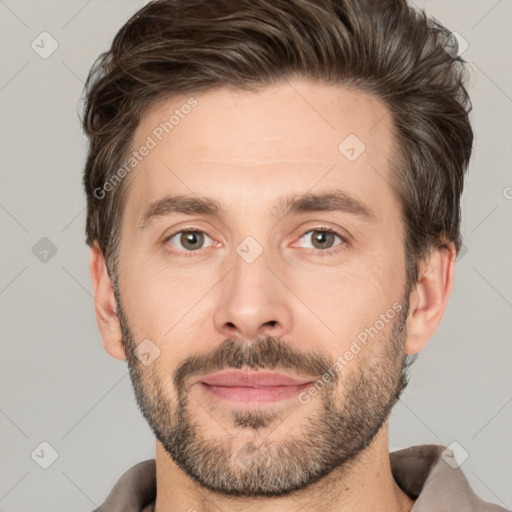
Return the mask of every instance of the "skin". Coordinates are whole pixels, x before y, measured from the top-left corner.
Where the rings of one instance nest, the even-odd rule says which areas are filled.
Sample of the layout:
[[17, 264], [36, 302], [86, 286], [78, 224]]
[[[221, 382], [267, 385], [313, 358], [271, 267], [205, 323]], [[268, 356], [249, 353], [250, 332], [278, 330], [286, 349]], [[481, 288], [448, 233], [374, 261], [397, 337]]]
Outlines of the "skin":
[[[114, 285], [108, 277], [104, 257], [97, 243], [93, 246], [90, 265], [98, 323], [108, 355], [128, 362], [139, 405], [154, 430], [159, 427], [162, 438], [156, 442], [157, 486], [156, 512], [176, 510], [225, 511], [409, 511], [414, 503], [394, 482], [389, 463], [388, 420], [378, 416], [392, 406], [393, 393], [399, 389], [404, 354], [416, 354], [426, 346], [441, 321], [453, 284], [456, 248], [436, 249], [420, 263], [418, 283], [408, 292], [405, 287], [404, 229], [399, 204], [388, 182], [394, 140], [387, 106], [367, 93], [296, 79], [252, 93], [222, 89], [194, 95], [199, 104], [133, 169], [122, 216], [119, 279]], [[374, 324], [395, 302], [404, 306], [404, 326], [390, 322], [337, 374], [336, 380], [305, 404], [292, 400], [265, 406], [259, 413], [211, 399], [192, 381], [205, 370], [220, 370], [216, 356], [227, 346], [227, 360], [241, 352], [272, 371], [318, 378], [308, 361], [330, 364], [347, 351], [358, 334]], [[281, 195], [328, 192], [336, 188], [348, 191], [373, 210], [376, 220], [373, 224], [345, 212], [309, 212], [275, 219], [275, 203]], [[170, 193], [206, 197], [222, 202], [226, 212], [221, 217], [175, 214], [161, 217], [141, 231], [140, 217], [150, 203]], [[262, 491], [277, 480], [258, 480], [253, 472], [269, 460], [283, 478], [272, 495], [233, 493], [206, 485], [206, 446], [219, 448], [211, 477], [247, 477], [249, 489]], [[143, 145], [147, 136], [189, 98], [185, 96], [164, 100], [147, 112], [134, 134], [134, 148]], [[325, 227], [338, 230], [349, 242], [339, 251], [340, 238], [316, 253], [312, 231]], [[170, 241], [165, 238], [187, 227], [208, 234], [192, 256], [179, 235]], [[353, 163], [337, 149], [348, 134], [356, 134], [367, 148]], [[133, 348], [147, 338], [161, 351], [148, 367], [134, 357]], [[235, 249], [249, 235], [263, 248], [259, 258], [248, 264]], [[307, 464], [325, 451], [330, 453], [321, 477], [314, 478]], [[188, 447], [197, 449], [195, 459], [188, 467], [173, 460], [173, 445], [183, 455]], [[184, 424], [171, 415], [176, 410], [187, 417], [194, 441], [171, 436], [184, 431]], [[290, 481], [292, 462], [299, 464], [305, 479], [294, 487]], [[357, 430], [344, 429], [342, 417], [360, 420]], [[196, 374], [186, 372], [185, 360], [196, 362]], [[287, 457], [278, 450], [284, 446], [295, 447]], [[359, 446], [366, 433], [372, 438], [365, 446]], [[334, 454], [329, 451], [334, 445], [339, 430], [338, 446]], [[281, 367], [269, 355], [287, 364]], [[180, 387], [174, 378], [181, 371]]]

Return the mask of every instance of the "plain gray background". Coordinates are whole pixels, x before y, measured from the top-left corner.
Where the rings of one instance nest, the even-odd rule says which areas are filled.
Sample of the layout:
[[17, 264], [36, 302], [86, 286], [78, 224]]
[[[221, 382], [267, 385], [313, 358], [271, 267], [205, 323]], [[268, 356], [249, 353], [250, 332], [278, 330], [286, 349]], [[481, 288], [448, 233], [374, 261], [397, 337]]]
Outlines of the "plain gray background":
[[[0, 397], [0, 512], [89, 511], [100, 504], [123, 472], [141, 460], [154, 457], [154, 441], [148, 426], [138, 412], [125, 363], [110, 358], [104, 350], [95, 320], [89, 272], [89, 250], [84, 241], [85, 202], [81, 184], [86, 144], [78, 119], [83, 84], [92, 63], [131, 14], [147, 2], [139, 0], [56, 0], [52, 1], [0, 0], [2, 63], [0, 68], [1, 150], [0, 223], [2, 234], [0, 285], [1, 344]], [[415, 2], [453, 31], [459, 32], [470, 45], [462, 56], [470, 63], [475, 149], [463, 196], [463, 230], [465, 249], [457, 263], [454, 290], [440, 328], [412, 368], [410, 385], [393, 411], [389, 445], [392, 450], [417, 444], [457, 442], [469, 455], [461, 466], [475, 491], [484, 499], [512, 508], [512, 197], [511, 152], [512, 69], [510, 65], [512, 0], [427, 0]], [[57, 50], [44, 60], [30, 45], [45, 30], [58, 44]], [[51, 462], [52, 448], [58, 457], [46, 470], [39, 465]]]

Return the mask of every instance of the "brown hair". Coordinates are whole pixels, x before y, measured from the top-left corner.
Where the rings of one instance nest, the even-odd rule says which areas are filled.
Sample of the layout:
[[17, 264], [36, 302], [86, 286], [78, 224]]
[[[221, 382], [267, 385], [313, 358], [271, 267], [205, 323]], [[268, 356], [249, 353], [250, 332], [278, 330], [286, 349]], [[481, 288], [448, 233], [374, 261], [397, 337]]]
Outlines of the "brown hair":
[[106, 182], [111, 181], [131, 150], [134, 133], [144, 113], [163, 98], [228, 87], [244, 90], [255, 90], [296, 77], [356, 88], [368, 92], [385, 102], [392, 115], [396, 149], [391, 176], [391, 186], [400, 202], [406, 235], [405, 245], [407, 284], [414, 285], [418, 276], [418, 262], [433, 248], [453, 242], [458, 253], [461, 245], [460, 224], [460, 205], [464, 176], [471, 154], [473, 135], [468, 116], [472, 106], [465, 87], [467, 71], [461, 58], [452, 56], [443, 48], [451, 33], [436, 20], [408, 6], [406, 0], [157, 0], [149, 3], [132, 16], [116, 35], [109, 50], [101, 54], [92, 67], [86, 82], [83, 128], [90, 141], [83, 181], [87, 197], [86, 241], [90, 246], [96, 239], [104, 254], [111, 279], [117, 279], [121, 214], [128, 180], [123, 180], [110, 193], [98, 194]]

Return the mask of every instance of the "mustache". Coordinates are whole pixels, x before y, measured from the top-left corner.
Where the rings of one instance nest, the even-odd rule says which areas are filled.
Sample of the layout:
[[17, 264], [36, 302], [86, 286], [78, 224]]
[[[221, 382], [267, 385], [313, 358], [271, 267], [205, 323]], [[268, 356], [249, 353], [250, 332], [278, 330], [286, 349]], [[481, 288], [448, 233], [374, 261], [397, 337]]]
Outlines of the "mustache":
[[184, 391], [187, 379], [227, 369], [241, 369], [245, 367], [252, 370], [264, 369], [272, 371], [291, 370], [296, 374], [314, 379], [319, 378], [328, 371], [334, 364], [318, 351], [311, 351], [305, 352], [296, 350], [292, 345], [272, 336], [260, 337], [256, 341], [245, 343], [235, 339], [229, 338], [225, 340], [217, 347], [209, 353], [188, 357], [175, 371], [173, 377], [174, 384], [179, 391]]

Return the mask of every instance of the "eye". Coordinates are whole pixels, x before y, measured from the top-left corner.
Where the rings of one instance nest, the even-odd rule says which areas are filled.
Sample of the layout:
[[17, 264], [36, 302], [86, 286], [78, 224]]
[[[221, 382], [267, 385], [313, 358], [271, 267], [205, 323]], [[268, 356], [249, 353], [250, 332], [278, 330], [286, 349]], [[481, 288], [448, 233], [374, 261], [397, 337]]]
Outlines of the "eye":
[[[213, 247], [217, 245], [205, 232], [195, 229], [182, 229], [181, 231], [175, 232], [166, 237], [163, 243], [168, 244], [173, 248], [173, 252], [178, 253], [183, 256], [192, 256], [203, 248]], [[323, 256], [328, 254], [335, 253], [348, 245], [347, 239], [335, 230], [328, 228], [317, 228], [306, 231], [299, 240], [306, 238], [311, 238], [312, 247], [308, 247], [315, 253]], [[208, 246], [205, 246], [205, 239], [209, 239], [212, 243]], [[336, 238], [341, 242], [335, 244]], [[292, 244], [295, 248], [298, 244]]]
[[203, 246], [206, 238], [211, 240], [207, 234], [198, 230], [183, 230], [170, 235], [165, 239], [164, 243], [168, 243], [179, 252], [194, 252], [204, 248]]
[[[344, 247], [347, 243], [346, 238], [336, 231], [329, 228], [318, 228], [306, 231], [299, 240], [310, 238], [311, 239], [312, 247], [315, 253], [325, 252], [334, 248], [334, 251], [337, 251], [336, 247], [340, 246]], [[337, 237], [340, 241], [340, 243], [333, 245]]]

